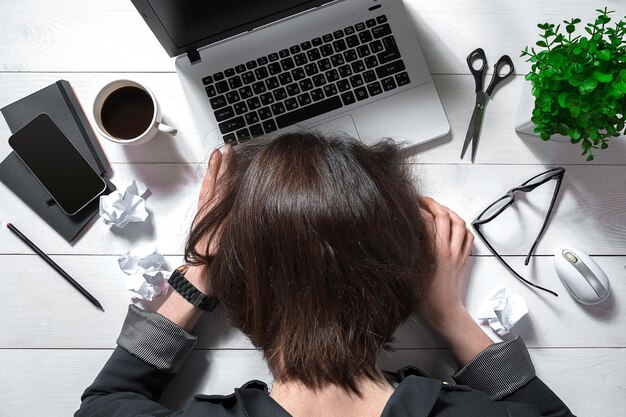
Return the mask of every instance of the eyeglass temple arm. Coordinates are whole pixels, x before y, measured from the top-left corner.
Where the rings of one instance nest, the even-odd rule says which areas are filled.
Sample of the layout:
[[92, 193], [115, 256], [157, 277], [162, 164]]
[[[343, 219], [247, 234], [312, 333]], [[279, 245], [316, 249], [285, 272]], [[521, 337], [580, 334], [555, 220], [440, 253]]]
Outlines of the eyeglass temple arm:
[[472, 225], [476, 233], [483, 242], [497, 259], [512, 273], [520, 280], [526, 284], [530, 286], [546, 292], [555, 296], [558, 297], [557, 293], [553, 291], [535, 284], [529, 281], [524, 278], [519, 274], [510, 266], [506, 262], [497, 252], [482, 234], [479, 229], [479, 225], [472, 223]]
[[552, 213], [556, 200], [558, 196], [562, 180], [562, 176], [559, 178], [557, 178], [557, 182], [552, 198], [551, 202], [542, 226], [535, 240], [526, 257], [524, 261], [524, 265], [527, 266], [533, 253], [537, 246], [544, 233]]

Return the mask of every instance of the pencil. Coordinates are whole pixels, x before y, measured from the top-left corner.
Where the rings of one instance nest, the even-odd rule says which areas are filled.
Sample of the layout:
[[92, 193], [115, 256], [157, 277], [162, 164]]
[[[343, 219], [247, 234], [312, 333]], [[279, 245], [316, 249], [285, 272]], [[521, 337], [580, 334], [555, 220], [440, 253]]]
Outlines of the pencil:
[[84, 296], [95, 306], [104, 312], [104, 310], [102, 306], [95, 297], [94, 297], [49, 257], [39, 248], [15, 227], [11, 223], [7, 223], [7, 228], [12, 232], [34, 251], [47, 263], [61, 275], [66, 280]]

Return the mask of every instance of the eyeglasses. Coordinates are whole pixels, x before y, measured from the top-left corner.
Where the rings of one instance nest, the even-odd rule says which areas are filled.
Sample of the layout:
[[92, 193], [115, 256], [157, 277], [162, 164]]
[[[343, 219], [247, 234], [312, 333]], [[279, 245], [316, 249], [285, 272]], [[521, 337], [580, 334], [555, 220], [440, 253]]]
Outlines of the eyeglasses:
[[487, 207], [472, 223], [474, 230], [489, 249], [505, 267], [519, 279], [528, 285], [544, 291], [558, 297], [556, 292], [537, 285], [524, 278], [509, 265], [505, 261], [497, 252], [480, 231], [479, 227], [491, 221], [503, 212], [507, 208], [511, 206], [515, 201], [515, 193], [520, 191], [528, 193], [543, 184], [551, 180], [556, 180], [556, 185], [553, 194], [551, 202], [542, 226], [533, 244], [524, 261], [524, 265], [528, 265], [530, 258], [545, 230], [559, 192], [561, 183], [565, 172], [564, 168], [558, 167], [539, 174], [531, 178], [517, 187], [511, 189], [503, 196]]

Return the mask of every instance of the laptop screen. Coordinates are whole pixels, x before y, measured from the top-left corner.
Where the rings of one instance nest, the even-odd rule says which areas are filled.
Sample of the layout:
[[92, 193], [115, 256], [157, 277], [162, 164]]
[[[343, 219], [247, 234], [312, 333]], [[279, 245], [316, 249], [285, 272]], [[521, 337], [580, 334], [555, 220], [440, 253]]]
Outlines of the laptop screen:
[[273, 21], [328, 2], [333, 0], [223, 0], [219, 1], [199, 0], [133, 0], [133, 2], [164, 47], [170, 55], [174, 56], [189, 50], [198, 48], [255, 28]]

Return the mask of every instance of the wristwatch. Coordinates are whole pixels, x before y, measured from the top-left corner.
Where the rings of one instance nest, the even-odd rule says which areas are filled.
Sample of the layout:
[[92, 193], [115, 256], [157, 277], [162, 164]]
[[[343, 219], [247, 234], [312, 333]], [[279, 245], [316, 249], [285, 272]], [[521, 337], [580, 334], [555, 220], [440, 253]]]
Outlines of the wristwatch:
[[171, 275], [168, 282], [179, 294], [194, 306], [202, 310], [212, 312], [219, 302], [219, 300], [215, 297], [211, 297], [204, 294], [186, 279], [184, 275], [188, 268], [187, 266], [181, 268], [177, 268]]

